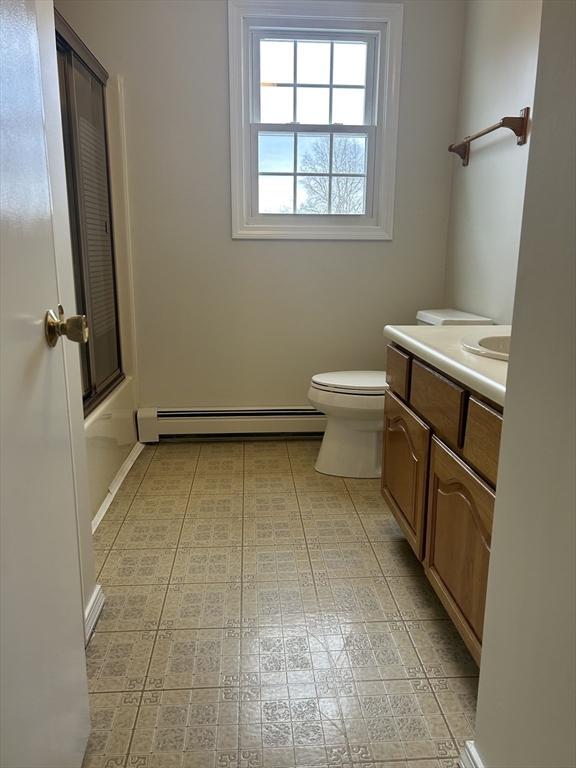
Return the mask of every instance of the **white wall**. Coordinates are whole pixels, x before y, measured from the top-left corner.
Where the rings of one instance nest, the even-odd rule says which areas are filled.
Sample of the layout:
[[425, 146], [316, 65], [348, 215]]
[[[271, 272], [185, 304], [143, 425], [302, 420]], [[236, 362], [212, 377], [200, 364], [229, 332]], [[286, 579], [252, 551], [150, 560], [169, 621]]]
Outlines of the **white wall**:
[[[457, 155], [452, 155], [454, 168], [446, 281], [446, 304], [485, 315], [501, 323], [511, 322], [529, 144], [517, 147], [515, 134], [508, 130], [502, 129], [471, 144], [470, 166], [463, 168]], [[541, 8], [541, 0], [469, 0], [466, 19], [459, 108], [458, 127], [451, 143], [493, 124], [506, 115], [519, 115], [522, 108], [533, 104]]]
[[394, 240], [390, 242], [252, 242], [231, 240], [227, 36], [227, 6], [223, 0], [165, 1], [57, 0], [57, 6], [110, 72], [125, 77], [127, 138], [133, 242], [141, 406], [180, 407], [305, 404], [307, 385], [313, 372], [343, 368], [381, 368], [384, 363], [383, 324], [412, 322], [417, 309], [443, 303], [448, 207], [453, 161], [445, 149], [454, 136], [464, 3], [447, 0], [406, 0], [405, 7]]
[[574, 95], [576, 4], [559, 0], [546, 0], [543, 10], [533, 129], [528, 169], [513, 325], [512, 343], [489, 578], [475, 745], [486, 768], [573, 768], [576, 763], [576, 632], [574, 607], [576, 603], [576, 434], [576, 317], [574, 287], [576, 283], [575, 182], [576, 155], [574, 141], [576, 133]]

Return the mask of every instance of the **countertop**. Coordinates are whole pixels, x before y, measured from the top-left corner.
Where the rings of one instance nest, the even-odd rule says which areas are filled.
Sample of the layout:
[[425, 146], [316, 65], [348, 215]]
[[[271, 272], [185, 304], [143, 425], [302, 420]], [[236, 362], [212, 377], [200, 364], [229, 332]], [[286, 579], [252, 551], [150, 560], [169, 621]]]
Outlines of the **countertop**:
[[461, 339], [467, 335], [480, 331], [485, 331], [487, 335], [510, 335], [511, 325], [470, 326], [425, 326], [413, 325], [399, 326], [389, 325], [384, 327], [384, 336], [441, 371], [497, 404], [504, 406], [508, 365], [507, 361], [502, 361], [476, 355], [461, 348]]

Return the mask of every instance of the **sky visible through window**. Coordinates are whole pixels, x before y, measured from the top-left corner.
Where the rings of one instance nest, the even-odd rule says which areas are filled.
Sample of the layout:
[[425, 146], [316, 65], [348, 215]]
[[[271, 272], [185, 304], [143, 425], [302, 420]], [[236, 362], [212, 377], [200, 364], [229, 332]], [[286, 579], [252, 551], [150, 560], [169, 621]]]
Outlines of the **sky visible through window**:
[[285, 142], [279, 141], [267, 141], [259, 143], [259, 165], [260, 169], [264, 168], [291, 171], [294, 166], [289, 162], [290, 158], [287, 156]]
[[[260, 213], [293, 214], [337, 214], [360, 215], [365, 214], [367, 135], [335, 133], [331, 142], [331, 125], [365, 125], [367, 43], [355, 41], [261, 39], [260, 44], [260, 122], [270, 125], [270, 129], [258, 132], [258, 209]], [[323, 133], [297, 131], [297, 125], [323, 126]], [[285, 131], [286, 123], [294, 125], [295, 131]]]

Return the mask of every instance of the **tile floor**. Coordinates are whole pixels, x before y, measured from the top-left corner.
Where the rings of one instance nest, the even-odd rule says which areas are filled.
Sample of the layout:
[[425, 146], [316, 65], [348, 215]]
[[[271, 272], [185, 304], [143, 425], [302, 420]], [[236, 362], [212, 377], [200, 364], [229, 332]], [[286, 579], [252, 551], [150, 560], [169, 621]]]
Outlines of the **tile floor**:
[[295, 768], [358, 765], [375, 768], [457, 768], [459, 748], [473, 733], [477, 669], [424, 577], [380, 495], [378, 481], [331, 478], [313, 471], [319, 442], [299, 441], [160, 444], [143, 450], [94, 536], [100, 582], [106, 593], [106, 605], [87, 650], [93, 730], [83, 768]]

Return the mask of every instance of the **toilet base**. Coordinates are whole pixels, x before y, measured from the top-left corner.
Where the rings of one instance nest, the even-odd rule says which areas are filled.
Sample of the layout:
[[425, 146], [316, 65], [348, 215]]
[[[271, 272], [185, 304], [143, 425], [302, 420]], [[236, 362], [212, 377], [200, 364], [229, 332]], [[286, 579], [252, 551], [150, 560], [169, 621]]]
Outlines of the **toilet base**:
[[371, 424], [365, 420], [353, 420], [328, 417], [325, 433], [315, 466], [316, 471], [329, 475], [356, 478], [377, 478], [381, 476], [382, 447], [382, 423]]

